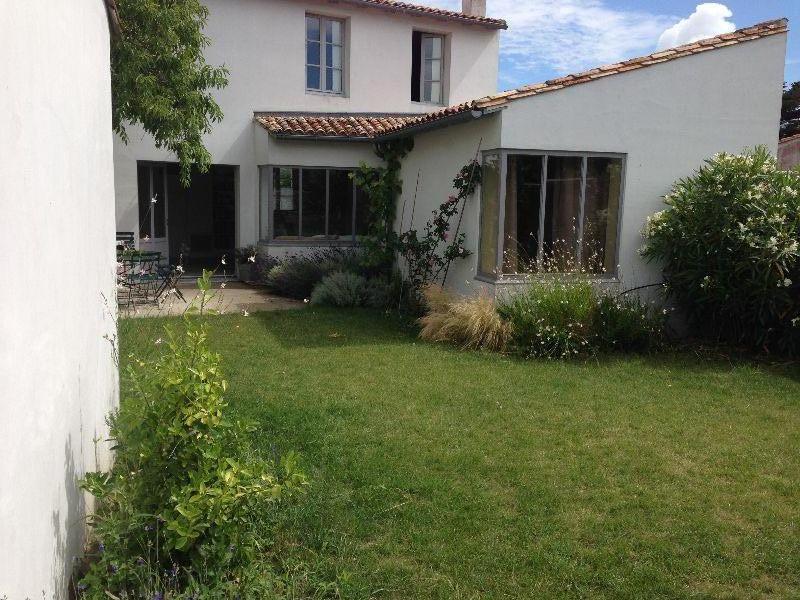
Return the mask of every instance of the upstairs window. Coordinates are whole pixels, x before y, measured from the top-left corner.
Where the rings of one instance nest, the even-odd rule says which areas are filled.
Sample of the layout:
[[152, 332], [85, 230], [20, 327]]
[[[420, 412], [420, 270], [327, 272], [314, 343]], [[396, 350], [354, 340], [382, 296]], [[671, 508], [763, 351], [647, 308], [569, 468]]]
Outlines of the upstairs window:
[[343, 94], [343, 88], [344, 23], [340, 20], [314, 15], [306, 15], [306, 90], [335, 94]]
[[414, 32], [412, 39], [412, 66], [411, 99], [416, 102], [422, 102], [440, 105], [444, 103], [443, 82], [444, 48], [444, 36], [419, 32]]

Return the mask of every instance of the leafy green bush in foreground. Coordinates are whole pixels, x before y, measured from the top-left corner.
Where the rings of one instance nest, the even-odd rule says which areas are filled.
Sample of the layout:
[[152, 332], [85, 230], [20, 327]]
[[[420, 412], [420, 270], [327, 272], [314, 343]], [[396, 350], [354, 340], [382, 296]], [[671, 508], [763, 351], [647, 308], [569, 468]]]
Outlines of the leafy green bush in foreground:
[[83, 597], [94, 599], [123, 598], [265, 598], [281, 596], [273, 571], [266, 557], [272, 543], [269, 519], [280, 499], [304, 486], [305, 479], [291, 454], [272, 464], [247, 457], [248, 435], [243, 425], [226, 420], [226, 383], [220, 367], [220, 357], [209, 349], [206, 331], [187, 317], [184, 332], [167, 331], [163, 351], [155, 360], [137, 361], [128, 370], [133, 395], [111, 422], [116, 448], [116, 461], [110, 473], [88, 473], [81, 485], [99, 501], [90, 521], [94, 544], [87, 570], [76, 586]]
[[685, 312], [698, 332], [712, 338], [746, 344], [756, 347], [791, 352], [800, 352], [800, 172], [779, 170], [774, 159], [765, 148], [761, 147], [741, 156], [720, 154], [712, 158], [691, 177], [677, 182], [665, 199], [668, 209], [650, 218], [644, 232], [646, 243], [642, 251], [645, 258], [662, 263], [667, 290]]

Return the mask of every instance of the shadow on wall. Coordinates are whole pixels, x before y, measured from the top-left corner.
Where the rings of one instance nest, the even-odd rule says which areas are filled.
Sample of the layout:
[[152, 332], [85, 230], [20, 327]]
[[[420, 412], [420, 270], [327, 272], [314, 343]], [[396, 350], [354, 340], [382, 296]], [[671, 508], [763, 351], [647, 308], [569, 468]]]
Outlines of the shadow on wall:
[[65, 514], [62, 514], [62, 508], [53, 511], [51, 517], [53, 544], [53, 556], [52, 560], [53, 570], [50, 588], [53, 592], [53, 600], [65, 600], [68, 596], [68, 587], [74, 564], [74, 559], [80, 551], [83, 540], [83, 533], [85, 509], [83, 494], [79, 488], [77, 480], [78, 473], [76, 468], [72, 434], [67, 439], [64, 446], [64, 469], [63, 492], [65, 499]]

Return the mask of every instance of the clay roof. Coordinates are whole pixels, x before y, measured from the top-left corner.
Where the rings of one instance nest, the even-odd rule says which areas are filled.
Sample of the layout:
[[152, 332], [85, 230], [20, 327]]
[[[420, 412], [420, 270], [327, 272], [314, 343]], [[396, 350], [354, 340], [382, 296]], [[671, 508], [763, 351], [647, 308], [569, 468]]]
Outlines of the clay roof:
[[369, 140], [417, 119], [417, 115], [401, 114], [330, 114], [320, 113], [264, 112], [255, 114], [255, 121], [273, 135], [280, 137], [339, 138]]
[[391, 11], [456, 21], [468, 24], [474, 24], [496, 29], [507, 29], [507, 24], [505, 20], [493, 18], [467, 15], [461, 12], [431, 7], [424, 6], [393, 0], [341, 0], [349, 3], [378, 8]]
[[800, 140], [800, 133], [799, 133], [789, 136], [779, 139], [779, 145]]
[[[525, 86], [421, 115], [383, 115], [284, 113], [256, 113], [256, 122], [275, 135], [286, 137], [333, 137], [357, 139], [370, 139], [393, 135], [428, 124], [436, 125], [443, 121], [473, 112], [476, 116], [506, 106], [513, 101], [550, 92], [643, 68], [716, 49], [787, 32], [789, 23], [785, 18], [762, 23], [736, 31], [605, 66], [543, 82]], [[389, 0], [359, 0], [366, 2], [389, 2]]]
[[479, 111], [502, 107], [515, 100], [542, 94], [607, 77], [639, 69], [716, 49], [770, 36], [788, 32], [788, 20], [780, 19], [762, 23], [726, 34], [721, 35], [624, 61], [592, 69], [587, 71], [517, 88], [426, 114], [413, 121], [394, 127], [390, 133], [436, 121], [469, 111]]

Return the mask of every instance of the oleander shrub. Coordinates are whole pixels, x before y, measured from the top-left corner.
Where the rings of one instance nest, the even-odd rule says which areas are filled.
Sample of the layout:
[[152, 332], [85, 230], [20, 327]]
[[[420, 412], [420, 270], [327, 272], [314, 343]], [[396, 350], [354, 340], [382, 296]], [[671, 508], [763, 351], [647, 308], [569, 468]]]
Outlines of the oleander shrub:
[[447, 342], [465, 349], [483, 349], [495, 351], [504, 351], [508, 345], [511, 329], [509, 323], [503, 320], [497, 312], [493, 299], [484, 293], [474, 297], [462, 298], [454, 298], [444, 291], [440, 285], [432, 284], [423, 288], [423, 297], [429, 312], [418, 320], [422, 328], [420, 334], [421, 339], [438, 342]]
[[363, 277], [352, 272], [340, 271], [329, 275], [320, 281], [313, 290], [310, 299], [312, 304], [317, 305], [339, 307], [360, 307], [365, 306], [367, 299], [367, 280]]
[[529, 357], [567, 358], [591, 351], [593, 316], [597, 306], [597, 297], [591, 283], [587, 280], [572, 276], [557, 277], [553, 276], [532, 282], [525, 290], [506, 297], [498, 306], [499, 315], [511, 325], [513, 347], [517, 352]]
[[667, 292], [683, 310], [698, 333], [719, 340], [747, 344], [756, 348], [798, 353], [800, 345], [800, 172], [779, 170], [774, 159], [765, 148], [760, 147], [743, 155], [719, 154], [710, 159], [690, 177], [678, 181], [665, 199], [668, 208], [649, 219], [644, 231], [645, 244], [641, 252], [646, 259], [662, 263]]
[[[80, 597], [98, 600], [112, 598], [282, 598], [279, 581], [267, 552], [274, 542], [270, 519], [279, 504], [307, 483], [293, 454], [265, 461], [249, 450], [249, 429], [226, 418], [228, 384], [223, 375], [219, 356], [210, 349], [205, 328], [194, 322], [188, 311], [181, 330], [167, 328], [156, 356], [144, 359], [133, 358], [125, 373], [132, 395], [109, 421], [116, 454], [111, 471], [87, 474], [80, 485], [97, 499], [96, 510], [90, 519], [92, 546], [76, 587]], [[207, 290], [210, 286], [210, 273], [204, 275]]]
[[659, 310], [652, 304], [645, 303], [637, 295], [625, 294], [621, 296], [600, 295], [593, 313], [591, 345], [600, 352], [646, 352], [659, 348], [664, 342], [666, 315], [665, 311]]

